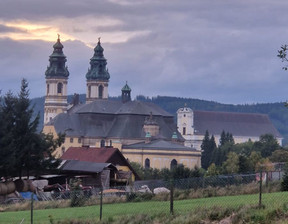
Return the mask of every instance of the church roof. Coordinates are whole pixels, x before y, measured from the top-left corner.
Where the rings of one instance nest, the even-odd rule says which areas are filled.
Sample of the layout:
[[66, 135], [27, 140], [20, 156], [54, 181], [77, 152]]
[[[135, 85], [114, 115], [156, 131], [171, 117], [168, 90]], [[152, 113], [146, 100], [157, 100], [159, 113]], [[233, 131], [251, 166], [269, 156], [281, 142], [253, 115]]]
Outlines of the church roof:
[[251, 113], [239, 113], [225, 112], [203, 111], [194, 111], [194, 126], [195, 134], [201, 135], [205, 135], [206, 130], [208, 130], [210, 135], [220, 135], [223, 131], [231, 133], [235, 136], [245, 136], [258, 137], [264, 134], [271, 134], [277, 137], [282, 138], [281, 134], [275, 128], [267, 115], [263, 114]]
[[[97, 100], [88, 104], [77, 106], [66, 113], [63, 113], [56, 116], [49, 124], [54, 126], [57, 133], [66, 133], [67, 136], [101, 137], [102, 138], [108, 137], [112, 138], [137, 139], [145, 138], [145, 134], [143, 127], [145, 121], [152, 113], [153, 118], [160, 128], [159, 136], [163, 138], [170, 139], [173, 134], [176, 130], [176, 126], [173, 116], [156, 105], [148, 102], [130, 101], [126, 103], [122, 103], [121, 101], [101, 100]], [[183, 138], [179, 135], [180, 140]]]
[[197, 151], [196, 149], [189, 147], [187, 147], [178, 143], [173, 142], [164, 140], [162, 139], [155, 139], [157, 140], [152, 140], [152, 141], [147, 143], [143, 142], [129, 145], [123, 145], [122, 148], [125, 149], [141, 149], [154, 150], [152, 149], [159, 150], [165, 150], [184, 151]]

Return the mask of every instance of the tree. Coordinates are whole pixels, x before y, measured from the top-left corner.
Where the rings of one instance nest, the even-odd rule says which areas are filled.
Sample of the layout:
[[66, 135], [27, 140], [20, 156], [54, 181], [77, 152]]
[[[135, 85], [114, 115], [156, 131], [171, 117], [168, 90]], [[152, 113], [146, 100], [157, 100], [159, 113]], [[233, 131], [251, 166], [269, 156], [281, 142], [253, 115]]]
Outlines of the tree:
[[205, 172], [205, 176], [214, 176], [219, 175], [219, 168], [214, 164], [216, 163], [212, 163], [208, 168], [206, 174]]
[[288, 162], [288, 152], [287, 150], [279, 149], [277, 150], [275, 150], [269, 158], [271, 162]]
[[266, 158], [267, 157], [271, 156], [273, 151], [274, 151], [281, 148], [276, 139], [272, 134], [263, 134], [265, 135], [261, 135], [259, 141], [256, 141], [254, 144], [253, 150], [258, 151], [261, 153], [262, 157]]
[[288, 191], [288, 164], [287, 162], [284, 168], [284, 173], [281, 184], [281, 190], [284, 191]]
[[201, 157], [201, 166], [203, 169], [207, 169], [209, 166], [211, 162], [212, 158], [213, 151], [216, 149], [216, 145], [214, 136], [212, 135], [211, 139], [209, 138], [209, 134], [208, 130], [206, 130], [204, 138], [201, 145], [202, 154]]
[[227, 173], [231, 174], [236, 173], [238, 173], [239, 169], [239, 156], [234, 152], [229, 152], [227, 156], [227, 160], [223, 163], [225, 169]]
[[[288, 62], [287, 55], [288, 45], [282, 45], [280, 49], [279, 51], [278, 49], [278, 53], [277, 57], [279, 57], [282, 61], [283, 62]], [[282, 69], [287, 70], [288, 68], [287, 64], [286, 66], [282, 67]]]
[[14, 112], [16, 99], [11, 92], [8, 92], [5, 96], [4, 98], [0, 97], [0, 177], [2, 176], [6, 178], [7, 177], [8, 177], [10, 173], [15, 171], [15, 146], [13, 138], [13, 133], [14, 129], [13, 128], [10, 124], [15, 122], [14, 116]]
[[1, 127], [0, 142], [1, 146], [0, 153], [2, 156], [0, 162], [7, 162], [2, 166], [0, 168], [0, 176], [18, 176], [21, 178], [23, 173], [29, 177], [31, 171], [35, 171], [35, 174], [45, 169], [57, 167], [59, 163], [52, 155], [53, 151], [64, 142], [64, 137], [61, 133], [55, 141], [52, 135], [46, 135], [42, 133], [38, 133], [37, 129], [39, 121], [39, 114], [33, 119], [33, 108], [31, 108], [29, 97], [28, 84], [24, 78], [21, 83], [21, 90], [17, 97], [9, 92], [4, 98], [4, 102], [1, 106], [0, 112], [3, 116], [0, 120]]
[[227, 143], [231, 143], [233, 145], [235, 144], [234, 141], [233, 135], [231, 133], [227, 132], [226, 134], [224, 130], [223, 130], [220, 137], [220, 147], [226, 144]]

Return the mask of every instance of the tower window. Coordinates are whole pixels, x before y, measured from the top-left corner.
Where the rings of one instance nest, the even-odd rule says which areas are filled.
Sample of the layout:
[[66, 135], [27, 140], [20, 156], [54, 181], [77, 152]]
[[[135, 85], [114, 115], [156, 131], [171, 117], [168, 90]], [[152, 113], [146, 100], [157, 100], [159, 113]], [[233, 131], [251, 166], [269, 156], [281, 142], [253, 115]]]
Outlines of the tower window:
[[47, 95], [49, 95], [49, 87], [50, 87], [48, 83], [47, 85]]
[[57, 86], [57, 92], [58, 94], [62, 94], [63, 88], [63, 84], [62, 83], [58, 83]]
[[98, 89], [98, 95], [101, 100], [103, 97], [103, 87], [101, 84]]
[[150, 168], [150, 161], [147, 157], [145, 160], [145, 167], [146, 169]]
[[183, 127], [183, 133], [182, 131], [183, 135], [186, 135], [186, 127]]

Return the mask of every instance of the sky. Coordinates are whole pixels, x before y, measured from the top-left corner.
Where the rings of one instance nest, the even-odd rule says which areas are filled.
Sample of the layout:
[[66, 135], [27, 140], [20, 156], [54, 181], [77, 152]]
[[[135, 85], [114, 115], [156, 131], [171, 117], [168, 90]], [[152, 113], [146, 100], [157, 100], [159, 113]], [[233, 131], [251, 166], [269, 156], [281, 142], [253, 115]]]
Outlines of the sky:
[[207, 100], [230, 104], [245, 104], [282, 102], [288, 100], [288, 72], [281, 68], [286, 65], [277, 57], [278, 51], [282, 45], [288, 44], [288, 0], [282, 0], [216, 0], [89, 0], [48, 0], [0, 0], [0, 88], [3, 95], [10, 90], [15, 94], [19, 91], [22, 78], [26, 78], [29, 82], [30, 98], [45, 96], [45, 73], [58, 33], [64, 46], [63, 52], [67, 57], [67, 65], [70, 73], [68, 84], [68, 94], [86, 93], [86, 75], [94, 49], [100, 37], [110, 75], [109, 88], [109, 96], [119, 96], [122, 88], [127, 81], [132, 90], [132, 99], [139, 95], [152, 96], [172, 96]]

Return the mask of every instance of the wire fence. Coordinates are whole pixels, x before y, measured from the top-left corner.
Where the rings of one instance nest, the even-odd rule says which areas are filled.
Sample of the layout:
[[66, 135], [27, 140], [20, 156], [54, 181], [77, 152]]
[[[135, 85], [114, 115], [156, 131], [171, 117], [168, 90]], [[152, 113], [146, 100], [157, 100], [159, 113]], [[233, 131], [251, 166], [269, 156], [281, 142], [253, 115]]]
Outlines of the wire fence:
[[[281, 184], [282, 173], [262, 172], [256, 174], [226, 175], [169, 180], [161, 180], [137, 181], [130, 185], [120, 186], [116, 186], [106, 189], [89, 186], [84, 187], [80, 185], [80, 189], [59, 185], [54, 185], [53, 190], [47, 191], [41, 191], [14, 193], [14, 197], [6, 197], [0, 206], [1, 211], [0, 216], [0, 223], [47, 223], [51, 224], [62, 223], [66, 220], [86, 220], [86, 223], [96, 223], [100, 220], [113, 220], [117, 217], [145, 214], [151, 215], [160, 213], [164, 215], [184, 213], [193, 211], [206, 210], [212, 211], [220, 207], [234, 208], [244, 206], [256, 206], [260, 207], [264, 205], [274, 207], [281, 203], [288, 203], [288, 193], [281, 191]], [[25, 211], [14, 213], [15, 210], [23, 210]]]

